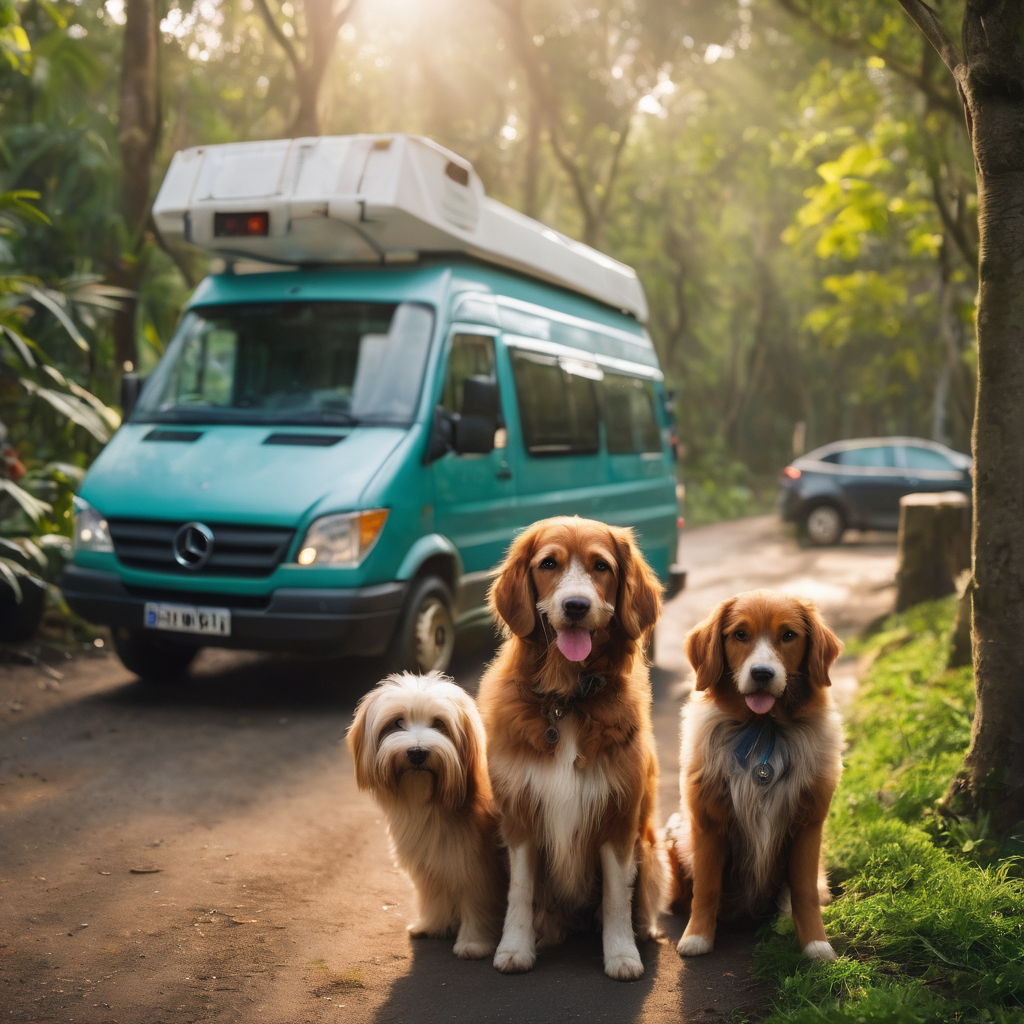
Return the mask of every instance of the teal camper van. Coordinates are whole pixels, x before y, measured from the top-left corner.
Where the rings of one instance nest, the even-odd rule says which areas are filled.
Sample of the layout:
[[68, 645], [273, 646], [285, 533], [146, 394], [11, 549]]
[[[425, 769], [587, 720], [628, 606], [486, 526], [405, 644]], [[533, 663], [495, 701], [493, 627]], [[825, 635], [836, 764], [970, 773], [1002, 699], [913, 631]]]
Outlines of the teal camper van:
[[210, 146], [177, 153], [155, 203], [154, 218], [168, 244], [192, 244], [224, 258], [224, 270], [200, 283], [163, 358], [145, 381], [125, 376], [125, 422], [91, 468], [75, 506], [75, 555], [61, 582], [68, 604], [89, 621], [110, 625], [123, 664], [146, 680], [181, 675], [201, 647], [210, 645], [322, 655], [388, 653], [395, 665], [424, 670], [448, 666], [457, 629], [485, 621], [488, 580], [516, 532], [544, 516], [577, 514], [635, 528], [646, 556], [667, 587], [673, 586], [678, 522], [671, 414], [654, 348], [644, 327], [647, 303], [634, 271], [487, 198], [470, 164], [427, 140], [406, 136], [355, 136]]

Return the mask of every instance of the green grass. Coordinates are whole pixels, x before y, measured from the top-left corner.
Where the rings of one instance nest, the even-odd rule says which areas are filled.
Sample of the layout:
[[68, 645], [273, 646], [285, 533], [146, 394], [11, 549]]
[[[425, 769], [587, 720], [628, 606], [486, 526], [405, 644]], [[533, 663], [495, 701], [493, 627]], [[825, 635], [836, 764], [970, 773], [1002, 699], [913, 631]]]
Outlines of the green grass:
[[880, 632], [854, 645], [854, 652], [874, 658], [847, 718], [848, 748], [843, 779], [833, 801], [827, 829], [826, 856], [837, 898], [824, 913], [826, 930], [840, 958], [834, 962], [808, 962], [800, 955], [788, 917], [766, 931], [756, 951], [756, 970], [777, 987], [770, 1020], [773, 1024], [966, 1022], [1024, 1022], [1024, 886], [1020, 839], [996, 843], [984, 822], [951, 820], [938, 813], [936, 805], [959, 768], [969, 740], [974, 694], [971, 669], [945, 670], [953, 608], [951, 599], [920, 606], [886, 621]]

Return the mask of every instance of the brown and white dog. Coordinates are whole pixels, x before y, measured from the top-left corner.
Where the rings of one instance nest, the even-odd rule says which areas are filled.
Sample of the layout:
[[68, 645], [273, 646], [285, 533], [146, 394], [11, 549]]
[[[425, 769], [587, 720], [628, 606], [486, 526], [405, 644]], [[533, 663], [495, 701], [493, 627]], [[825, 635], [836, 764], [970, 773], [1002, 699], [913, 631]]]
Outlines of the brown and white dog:
[[506, 641], [483, 677], [478, 700], [487, 732], [490, 773], [511, 864], [508, 909], [494, 964], [501, 972], [523, 972], [534, 966], [537, 945], [557, 942], [589, 913], [600, 910], [606, 974], [619, 980], [635, 979], [644, 973], [633, 924], [642, 938], [654, 937], [667, 886], [667, 868], [655, 829], [658, 766], [650, 716], [651, 693], [643, 648], [660, 613], [660, 584], [638, 550], [631, 531], [580, 518], [559, 517], [535, 523], [514, 541], [490, 593], [491, 608], [506, 625]]
[[405, 673], [385, 678], [359, 702], [348, 736], [358, 788], [370, 791], [385, 813], [396, 862], [410, 875], [417, 893], [418, 919], [408, 927], [413, 936], [441, 936], [457, 930], [454, 952], [459, 957], [474, 959], [490, 956], [495, 950], [505, 906], [507, 875], [499, 846], [497, 821], [488, 774], [483, 726], [473, 699], [450, 679], [436, 672], [421, 676]]
[[713, 948], [717, 919], [746, 913], [760, 916], [776, 905], [785, 913], [791, 910], [803, 954], [815, 960], [836, 957], [823, 928], [820, 907], [830, 899], [820, 852], [823, 824], [841, 772], [842, 724], [829, 692], [829, 671], [842, 646], [812, 603], [763, 589], [742, 594], [719, 605], [686, 639], [686, 654], [696, 673], [695, 692], [683, 709], [680, 766], [681, 808], [665, 828], [676, 881], [673, 906], [681, 911], [690, 902], [690, 919], [677, 948], [684, 957], [706, 953]]

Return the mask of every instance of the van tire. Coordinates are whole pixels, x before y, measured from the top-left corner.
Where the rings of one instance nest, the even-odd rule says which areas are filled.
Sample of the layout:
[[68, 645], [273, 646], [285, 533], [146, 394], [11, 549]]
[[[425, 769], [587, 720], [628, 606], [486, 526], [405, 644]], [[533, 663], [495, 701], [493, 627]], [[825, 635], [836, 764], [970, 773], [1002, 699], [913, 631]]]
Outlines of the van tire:
[[145, 682], [170, 682], [182, 678], [199, 652], [199, 648], [173, 643], [146, 632], [118, 628], [113, 631], [113, 645], [118, 656], [126, 668]]
[[452, 612], [453, 602], [451, 592], [443, 580], [435, 576], [426, 576], [414, 581], [393, 639], [387, 660], [392, 670], [419, 673], [434, 671], [444, 672], [448, 669], [454, 648], [454, 620]]

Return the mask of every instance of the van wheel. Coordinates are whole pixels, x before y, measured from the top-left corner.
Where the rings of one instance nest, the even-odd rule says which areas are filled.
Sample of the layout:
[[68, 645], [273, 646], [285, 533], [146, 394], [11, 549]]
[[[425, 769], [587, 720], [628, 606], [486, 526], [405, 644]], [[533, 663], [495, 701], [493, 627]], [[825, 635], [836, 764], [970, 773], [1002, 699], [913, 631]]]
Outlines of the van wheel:
[[393, 641], [389, 660], [396, 670], [422, 673], [447, 670], [453, 653], [455, 635], [451, 594], [445, 583], [438, 577], [428, 576], [414, 583]]
[[845, 523], [841, 512], [834, 505], [822, 504], [812, 508], [804, 515], [801, 525], [801, 532], [808, 542], [816, 546], [832, 546], [839, 542], [845, 529]]
[[113, 645], [118, 656], [126, 668], [144, 681], [167, 682], [179, 679], [186, 674], [188, 668], [198, 654], [199, 648], [168, 642], [147, 632], [115, 628], [113, 632]]

